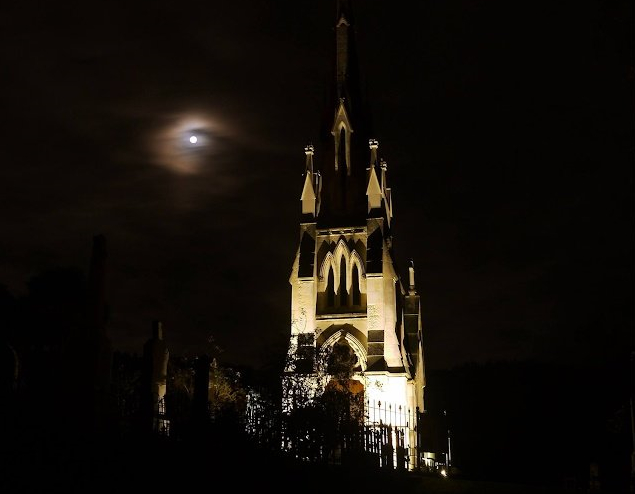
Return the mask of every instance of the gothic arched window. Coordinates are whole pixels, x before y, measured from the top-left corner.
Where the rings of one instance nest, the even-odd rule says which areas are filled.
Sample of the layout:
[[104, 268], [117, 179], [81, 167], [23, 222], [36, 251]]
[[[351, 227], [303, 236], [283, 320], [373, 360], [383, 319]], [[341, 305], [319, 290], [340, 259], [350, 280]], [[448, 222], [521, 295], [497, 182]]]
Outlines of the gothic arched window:
[[352, 305], [356, 306], [361, 304], [361, 296], [359, 284], [359, 274], [358, 269], [356, 264], [353, 264], [352, 275]]
[[327, 280], [327, 286], [326, 290], [327, 294], [327, 305], [330, 307], [334, 306], [335, 302], [334, 282], [334, 278], [333, 269], [329, 269], [329, 272]]
[[340, 276], [339, 299], [339, 305], [344, 306], [348, 305], [348, 293], [346, 289], [346, 263], [344, 258], [342, 255], [340, 263]]
[[340, 171], [346, 173], [347, 169], [346, 158], [346, 130], [343, 124], [340, 130], [339, 142], [338, 149], [338, 164]]

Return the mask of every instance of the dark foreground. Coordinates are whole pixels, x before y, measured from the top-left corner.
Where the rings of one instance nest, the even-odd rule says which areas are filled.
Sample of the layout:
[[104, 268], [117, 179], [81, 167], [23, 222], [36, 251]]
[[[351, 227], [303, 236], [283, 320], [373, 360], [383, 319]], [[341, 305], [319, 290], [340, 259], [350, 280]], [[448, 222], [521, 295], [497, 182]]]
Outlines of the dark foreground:
[[111, 494], [118, 491], [135, 492], [180, 492], [198, 490], [233, 492], [318, 493], [329, 494], [359, 492], [370, 493], [491, 494], [542, 494], [589, 493], [589, 485], [535, 485], [474, 480], [457, 477], [443, 478], [438, 475], [378, 469], [359, 464], [348, 467], [333, 465], [314, 465], [294, 461], [279, 454], [263, 451], [238, 443], [229, 445], [225, 442], [208, 440], [178, 443], [159, 440], [116, 441], [89, 444], [84, 441], [53, 443], [25, 441], [12, 443], [10, 450], [4, 449], [3, 468], [6, 473], [1, 476], [0, 490], [3, 494], [64, 493]]

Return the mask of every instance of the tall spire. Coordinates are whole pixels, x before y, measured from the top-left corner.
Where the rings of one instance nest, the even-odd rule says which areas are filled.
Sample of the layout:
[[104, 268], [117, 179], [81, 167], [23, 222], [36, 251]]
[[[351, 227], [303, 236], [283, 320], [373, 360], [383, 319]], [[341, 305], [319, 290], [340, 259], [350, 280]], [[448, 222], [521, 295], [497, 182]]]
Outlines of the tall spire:
[[322, 193], [318, 195], [321, 204], [318, 222], [322, 227], [346, 224], [361, 224], [365, 222], [366, 212], [366, 190], [367, 144], [369, 135], [368, 116], [360, 82], [351, 0], [337, 0], [334, 34], [333, 82], [331, 88], [331, 95], [324, 124], [323, 146], [320, 158], [322, 178]]
[[352, 24], [352, 15], [350, 1], [342, 0], [337, 1], [336, 32], [336, 74], [337, 94], [338, 98], [346, 98], [346, 83], [349, 67], [349, 44], [350, 38], [349, 34]]
[[354, 121], [365, 116], [360, 115], [362, 102], [357, 52], [355, 40], [355, 28], [353, 16], [352, 2], [348, 0], [337, 0], [337, 12], [335, 24], [335, 96], [334, 101], [336, 108], [342, 100], [349, 117]]

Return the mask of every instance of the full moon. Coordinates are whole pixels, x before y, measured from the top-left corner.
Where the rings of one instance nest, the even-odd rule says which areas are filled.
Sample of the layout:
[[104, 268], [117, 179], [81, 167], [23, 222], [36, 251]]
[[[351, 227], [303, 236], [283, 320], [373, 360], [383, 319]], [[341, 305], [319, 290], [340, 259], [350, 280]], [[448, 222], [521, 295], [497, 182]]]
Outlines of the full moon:
[[147, 144], [154, 157], [157, 164], [165, 167], [174, 172], [184, 175], [194, 175], [208, 168], [213, 156], [219, 155], [221, 143], [234, 135], [226, 123], [216, 119], [213, 115], [201, 114], [192, 114], [185, 112], [176, 112], [164, 114], [164, 124], [161, 128], [149, 129], [147, 136]]

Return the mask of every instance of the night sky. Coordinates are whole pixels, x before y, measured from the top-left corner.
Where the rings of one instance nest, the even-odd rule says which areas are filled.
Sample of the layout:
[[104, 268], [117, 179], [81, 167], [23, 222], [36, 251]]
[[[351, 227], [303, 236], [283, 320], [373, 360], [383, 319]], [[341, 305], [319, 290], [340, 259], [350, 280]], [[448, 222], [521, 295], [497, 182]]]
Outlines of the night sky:
[[[117, 349], [139, 353], [155, 319], [163, 321], [167, 343], [173, 354], [196, 354], [209, 347], [210, 336], [228, 362], [266, 366], [285, 351], [290, 327], [290, 273], [299, 238], [300, 193], [306, 143], [317, 143], [330, 76], [335, 10], [333, 1], [68, 1], [60, 2], [4, 2], [0, 10], [0, 139], [0, 282], [18, 297], [31, 276], [56, 267], [77, 266], [87, 271], [94, 234], [107, 236], [109, 335]], [[628, 1], [393, 1], [354, 2], [360, 63], [381, 154], [386, 159], [394, 200], [394, 248], [401, 275], [412, 257], [422, 304], [426, 366], [436, 369], [500, 359], [579, 362], [628, 358], [633, 339], [633, 105], [632, 6]]]

